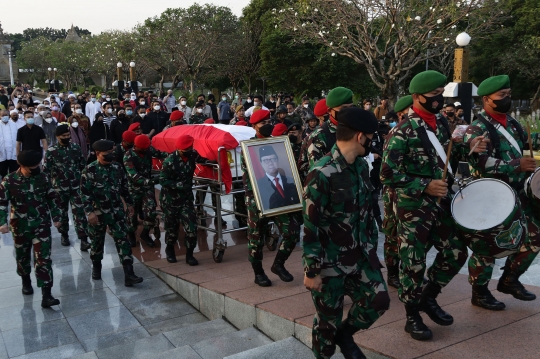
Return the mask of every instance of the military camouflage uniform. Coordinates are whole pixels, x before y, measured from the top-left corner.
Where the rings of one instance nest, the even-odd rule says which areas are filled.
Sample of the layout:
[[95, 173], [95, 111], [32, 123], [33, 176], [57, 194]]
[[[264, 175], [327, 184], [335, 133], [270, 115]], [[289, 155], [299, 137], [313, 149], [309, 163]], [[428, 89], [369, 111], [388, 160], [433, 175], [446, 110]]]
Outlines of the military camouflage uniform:
[[305, 122], [307, 116], [309, 115], [313, 115], [313, 111], [310, 107], [306, 108], [305, 109], [301, 103], [295, 110], [294, 113], [301, 117], [302, 122]]
[[[540, 215], [524, 192], [524, 184], [531, 173], [520, 172], [520, 161], [524, 148], [528, 149], [528, 144], [523, 143], [514, 125], [510, 123], [511, 117], [507, 115], [508, 124], [506, 128], [507, 132], [512, 135], [522, 150], [518, 153], [506, 138], [498, 131], [500, 142], [500, 158], [495, 157], [495, 150], [491, 142], [488, 145], [488, 152], [480, 154], [474, 154], [469, 157], [469, 167], [474, 178], [496, 178], [509, 184], [517, 193], [528, 224], [527, 234], [518, 252], [506, 258], [505, 269], [521, 273], [525, 272], [532, 263], [540, 251]], [[495, 261], [493, 257], [483, 256], [473, 253], [468, 261], [469, 275], [469, 283], [477, 285], [486, 285], [491, 279]], [[486, 125], [477, 119], [469, 127], [463, 141], [469, 143], [476, 137], [487, 131]], [[499, 123], [494, 120], [483, 110], [480, 114], [496, 127]], [[537, 134], [532, 134], [534, 150], [540, 147]], [[490, 138], [489, 131], [486, 137]]]
[[204, 114], [193, 114], [190, 119], [190, 124], [203, 124], [204, 122], [207, 118]]
[[295, 112], [294, 111], [292, 115], [287, 115], [285, 118], [284, 122], [289, 121], [294, 124], [298, 124], [303, 125], [303, 121], [299, 114], [298, 114]]
[[35, 273], [38, 287], [53, 287], [53, 279], [52, 262], [50, 258], [51, 250], [51, 214], [54, 222], [59, 222], [61, 218], [59, 194], [52, 187], [47, 175], [43, 172], [36, 176], [24, 177], [20, 169], [5, 176], [0, 186], [0, 226], [8, 224], [8, 205], [11, 204], [11, 210], [9, 223], [13, 237], [17, 264], [17, 272], [20, 276], [29, 275], [31, 271], [31, 251], [33, 245], [34, 253], [34, 261]]
[[58, 143], [48, 149], [45, 155], [44, 172], [50, 177], [54, 190], [58, 193], [60, 201], [60, 208], [62, 215], [60, 228], [57, 229], [61, 234], [67, 236], [69, 229], [69, 220], [68, 213], [69, 203], [71, 205], [76, 231], [79, 239], [87, 238], [87, 219], [82, 204], [79, 191], [80, 185], [81, 171], [86, 167], [86, 161], [79, 145], [72, 142], [65, 147]]
[[150, 146], [142, 157], [137, 154], [133, 148], [125, 152], [123, 160], [127, 175], [129, 190], [135, 209], [134, 214], [129, 218], [128, 229], [128, 233], [135, 233], [138, 226], [138, 214], [141, 208], [144, 215], [143, 228], [149, 230], [154, 227], [160, 226], [156, 211], [157, 204], [156, 203], [154, 181], [152, 177], [152, 158], [164, 159], [168, 154], [156, 150]]
[[244, 189], [246, 193], [245, 197], [245, 201], [247, 209], [248, 219], [247, 223], [248, 227], [248, 255], [249, 261], [253, 264], [261, 263], [263, 258], [264, 235], [269, 235], [269, 228], [268, 224], [271, 219], [279, 230], [283, 238], [279, 250], [285, 257], [285, 261], [289, 257], [300, 238], [300, 224], [298, 223], [296, 213], [288, 213], [279, 215], [272, 217], [261, 217], [260, 212], [256, 204], [251, 181], [250, 181], [243, 153], [241, 154], [241, 167], [243, 171], [243, 177]]
[[[457, 274], [467, 259], [467, 250], [464, 244], [458, 240], [450, 210], [450, 192], [437, 204], [438, 197], [431, 197], [423, 192], [432, 179], [441, 179], [445, 165], [427, 138], [427, 131], [433, 131], [414, 111], [410, 110], [408, 120], [400, 122], [386, 140], [381, 170], [381, 182], [396, 191], [396, 215], [398, 220], [397, 233], [399, 248], [399, 256], [401, 261], [399, 297], [404, 304], [415, 305], [419, 304], [426, 264], [426, 254], [433, 245], [439, 252], [433, 264], [428, 271], [428, 279], [442, 288]], [[450, 136], [438, 118], [435, 133], [443, 148], [449, 145]], [[421, 131], [425, 133], [426, 146], [430, 146], [427, 154], [420, 136]]]
[[115, 160], [121, 167], [125, 172], [125, 168], [123, 160], [126, 151], [122, 145], [123, 144], [117, 144], [119, 145], [115, 145], [114, 156], [115, 156]]
[[302, 138], [303, 140], [309, 137], [313, 132], [319, 128], [319, 126], [317, 126], [313, 129], [311, 129], [308, 125], [303, 131]]
[[97, 225], [88, 224], [89, 236], [91, 240], [91, 252], [90, 257], [92, 261], [101, 261], [103, 258], [103, 251], [105, 237], [107, 226], [111, 232], [122, 264], [132, 264], [133, 260], [131, 247], [126, 238], [126, 215], [122, 198], [129, 207], [133, 203], [129, 194], [126, 176], [118, 163], [114, 162], [108, 165], [102, 165], [98, 161], [94, 161], [83, 170], [81, 177], [81, 185], [80, 189], [81, 197], [84, 208], [86, 214], [93, 212], [97, 215], [99, 222]]
[[302, 143], [292, 143], [291, 146], [292, 146], [292, 150], [295, 161], [295, 163], [297, 163], [300, 157], [300, 152], [302, 148]]
[[[309, 171], [315, 163], [328, 153], [335, 142], [335, 135], [337, 127], [330, 119], [328, 122], [325, 122], [324, 126], [318, 127], [308, 138], [304, 139], [297, 166], [300, 176], [303, 182]], [[324, 131], [326, 127], [328, 131]], [[329, 136], [334, 138], [326, 138]]]
[[368, 165], [363, 159], [357, 158], [354, 164], [348, 164], [336, 145], [332, 148], [330, 156], [323, 157], [308, 174], [304, 187], [303, 214], [305, 227], [303, 241], [303, 258], [304, 270], [322, 275], [322, 291], [311, 291], [313, 301], [317, 312], [314, 318], [313, 331], [313, 352], [317, 358], [331, 358], [335, 350], [335, 333], [342, 320], [344, 295], [348, 295], [354, 302], [347, 316], [348, 324], [359, 330], [368, 328], [388, 309], [390, 300], [377, 255], [378, 233], [372, 211], [373, 204], [371, 194], [373, 187], [370, 183]]
[[194, 198], [192, 188], [194, 171], [195, 171], [196, 162], [202, 162], [200, 157], [196, 151], [185, 160], [179, 155], [178, 151], [175, 151], [165, 159], [160, 175], [160, 183], [162, 187], [160, 194], [160, 202], [164, 217], [164, 223], [166, 234], [165, 240], [167, 245], [177, 242], [180, 223], [186, 232], [185, 244], [186, 248], [195, 248], [197, 244], [197, 217], [194, 205]]

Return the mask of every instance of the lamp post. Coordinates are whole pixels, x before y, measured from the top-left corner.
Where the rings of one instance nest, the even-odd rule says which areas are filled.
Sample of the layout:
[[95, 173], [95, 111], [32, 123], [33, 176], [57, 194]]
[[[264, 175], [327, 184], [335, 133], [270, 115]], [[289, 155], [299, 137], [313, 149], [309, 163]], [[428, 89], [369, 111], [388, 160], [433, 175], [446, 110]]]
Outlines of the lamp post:
[[8, 58], [9, 64], [10, 78], [10, 82], [13, 87], [14, 84], [14, 78], [13, 69], [12, 58], [16, 57], [15, 56], [14, 53], [10, 50], [8, 50], [6, 54]]
[[464, 119], [467, 123], [471, 123], [473, 87], [473, 84], [468, 82], [469, 60], [469, 49], [466, 47], [469, 45], [471, 38], [467, 33], [463, 32], [456, 36], [456, 42], [459, 47], [455, 49], [454, 64], [454, 77], [453, 82], [457, 84], [458, 95], [464, 111]]
[[130, 67], [130, 86], [132, 90], [132, 92], [137, 93], [138, 91], [138, 82], [136, 79], [136, 74], [135, 69], [136, 63], [133, 61], [131, 61], [129, 65]]
[[56, 91], [59, 91], [60, 87], [60, 85], [59, 87], [60, 82], [57, 78], [57, 73], [58, 69], [57, 68], [53, 68], [53, 81], [54, 85], [53, 89]]

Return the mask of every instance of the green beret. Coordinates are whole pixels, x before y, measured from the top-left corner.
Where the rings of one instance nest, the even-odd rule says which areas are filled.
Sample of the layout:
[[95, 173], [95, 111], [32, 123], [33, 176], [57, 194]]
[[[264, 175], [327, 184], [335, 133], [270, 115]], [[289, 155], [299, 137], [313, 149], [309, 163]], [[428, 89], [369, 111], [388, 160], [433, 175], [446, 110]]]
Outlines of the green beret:
[[411, 95], [406, 95], [398, 100], [395, 105], [394, 107], [394, 111], [396, 112], [400, 112], [409, 107], [413, 104], [413, 100]]
[[43, 158], [41, 151], [29, 150], [24, 150], [19, 153], [17, 157], [17, 160], [20, 165], [27, 167], [31, 167], [35, 166], [39, 164]]
[[332, 108], [340, 106], [344, 104], [351, 104], [353, 101], [353, 92], [349, 89], [342, 87], [336, 87], [329, 92], [326, 100], [326, 104], [328, 108]]
[[428, 93], [440, 87], [444, 87], [447, 81], [447, 77], [439, 72], [433, 70], [430, 70], [419, 73], [410, 81], [409, 90], [410, 94], [423, 94]]
[[109, 140], [105, 140], [103, 139], [93, 143], [92, 148], [96, 151], [105, 151], [112, 150], [114, 145], [114, 142]]
[[273, 147], [268, 145], [260, 148], [259, 153], [260, 160], [262, 157], [274, 155], [278, 156], [277, 155]]
[[500, 75], [496, 76], [488, 78], [479, 84], [477, 92], [478, 96], [486, 96], [494, 93], [502, 89], [510, 88], [510, 80], [508, 75]]
[[336, 116], [336, 120], [338, 121], [338, 125], [342, 125], [357, 131], [362, 132], [368, 134], [372, 134], [376, 132], [378, 128], [378, 122], [376, 118], [372, 112], [364, 110], [360, 108], [356, 107], [347, 107], [339, 111]]

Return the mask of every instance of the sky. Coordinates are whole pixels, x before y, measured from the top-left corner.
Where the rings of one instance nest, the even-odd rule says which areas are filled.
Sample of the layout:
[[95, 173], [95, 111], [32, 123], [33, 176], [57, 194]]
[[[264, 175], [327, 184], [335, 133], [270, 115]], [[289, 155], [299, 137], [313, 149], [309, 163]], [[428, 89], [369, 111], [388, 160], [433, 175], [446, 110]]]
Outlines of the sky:
[[[39, 0], [30, 0], [24, 3], [24, 16], [13, 16], [8, 12], [0, 12], [0, 22], [5, 33], [21, 33], [28, 28], [43, 28], [50, 27], [58, 29], [68, 29], [73, 25], [88, 30], [93, 34], [97, 34], [103, 31], [115, 29], [122, 30], [129, 30], [138, 23], [142, 23], [148, 18], [159, 15], [168, 8], [182, 7], [187, 8], [196, 3], [212, 3], [216, 5], [229, 7], [235, 15], [240, 16], [243, 8], [249, 4], [249, 0], [224, 0], [220, 2], [203, 0], [196, 1], [192, 0], [128, 0], [124, 1], [110, 0], [91, 0], [82, 2], [70, 0], [55, 0], [52, 6], [51, 2]], [[56, 9], [52, 14], [51, 9]], [[11, 2], [12, 6], [17, 2]]]

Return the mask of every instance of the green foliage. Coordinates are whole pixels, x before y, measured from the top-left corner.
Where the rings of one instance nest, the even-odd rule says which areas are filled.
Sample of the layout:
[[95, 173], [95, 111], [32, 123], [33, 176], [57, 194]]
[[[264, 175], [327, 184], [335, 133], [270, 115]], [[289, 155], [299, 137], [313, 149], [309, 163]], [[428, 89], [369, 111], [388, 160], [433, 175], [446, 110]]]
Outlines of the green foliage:
[[[68, 35], [69, 29], [55, 29], [47, 27], [48, 28], [29, 28], [23, 31], [23, 33], [9, 34], [7, 35], [15, 42], [11, 45], [15, 52], [19, 51], [22, 47], [22, 43], [30, 41], [39, 38], [44, 38], [51, 41], [62, 40]], [[91, 35], [91, 32], [85, 29], [81, 29], [76, 26], [74, 28], [81, 37], [88, 35]]]

